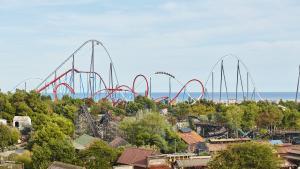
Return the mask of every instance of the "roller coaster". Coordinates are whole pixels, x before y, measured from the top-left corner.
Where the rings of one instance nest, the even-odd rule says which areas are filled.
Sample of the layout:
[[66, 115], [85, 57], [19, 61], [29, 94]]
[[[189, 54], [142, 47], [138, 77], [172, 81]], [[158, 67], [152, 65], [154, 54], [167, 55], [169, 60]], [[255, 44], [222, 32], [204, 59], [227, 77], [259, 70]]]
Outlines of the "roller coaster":
[[[251, 74], [245, 63], [238, 56], [231, 54], [227, 54], [229, 55], [222, 56], [216, 63], [212, 68], [207, 79], [205, 83], [205, 87], [206, 91], [205, 94], [205, 98], [209, 100], [221, 102], [223, 101], [228, 102], [232, 101], [234, 102], [250, 100], [263, 100], [258, 89], [255, 84]], [[229, 96], [229, 87], [226, 74], [225, 67], [225, 61], [230, 58], [237, 62], [235, 80], [236, 78], [234, 89], [230, 91], [235, 91], [233, 98]], [[215, 90], [216, 80], [219, 80], [219, 86], [218, 91]], [[216, 72], [220, 72], [218, 76]], [[225, 92], [223, 90], [225, 86]], [[234, 74], [233, 72], [229, 74]]]
[[[173, 104], [180, 100], [181, 101], [191, 100], [194, 103], [201, 99], [211, 100], [215, 102], [236, 102], [250, 100], [262, 100], [260, 93], [254, 82], [253, 78], [249, 70], [243, 60], [236, 55], [230, 54], [221, 57], [213, 66], [204, 84], [198, 79], [192, 79], [183, 83], [170, 73], [163, 71], [158, 71], [148, 76], [141, 74], [134, 76], [133, 81], [130, 85], [120, 84], [118, 78], [115, 65], [109, 52], [102, 42], [95, 40], [88, 40], [81, 45], [70, 55], [44, 79], [38, 78], [30, 78], [23, 80], [14, 87], [11, 91], [22, 87], [28, 91], [28, 83], [33, 81], [40, 82], [35, 89], [40, 94], [49, 95], [55, 100], [59, 100], [63, 95], [68, 95], [74, 98], [88, 98], [96, 100], [105, 99], [111, 100], [113, 104], [117, 104], [121, 101], [127, 101], [134, 100], [135, 96], [142, 95], [152, 99], [156, 102], [166, 102], [169, 104]], [[153, 82], [157, 76], [167, 78], [169, 83], [169, 90], [167, 94], [158, 96], [153, 94]], [[225, 62], [230, 58], [235, 60], [231, 63], [236, 62], [236, 72], [229, 74], [231, 78], [229, 82], [235, 81], [234, 87], [230, 88], [228, 81], [228, 72], [224, 71], [226, 66]], [[296, 95], [295, 101], [298, 102], [300, 74], [300, 65], [299, 71]], [[179, 87], [179, 91], [174, 93], [171, 91], [174, 83]], [[190, 88], [192, 83], [197, 85], [193, 92]], [[105, 69], [101, 71], [97, 70], [100, 67]], [[87, 54], [81, 55], [85, 50]], [[141, 90], [140, 84], [144, 85]], [[83, 61], [87, 62], [87, 64], [83, 64]], [[81, 66], [85, 65], [85, 69]], [[230, 68], [235, 67], [230, 65]], [[104, 62], [105, 59], [109, 61]], [[106, 76], [108, 71], [108, 76]]]
[[[155, 72], [156, 75], [163, 74], [173, 78], [182, 86], [175, 96], [164, 96], [160, 98], [152, 98], [151, 77], [150, 78], [150, 83], [148, 77], [142, 74], [135, 75], [131, 86], [120, 84], [117, 76], [116, 69], [111, 56], [107, 49], [103, 44], [103, 43], [97, 40], [88, 40], [80, 46], [44, 79], [40, 83], [35, 90], [39, 93], [52, 96], [54, 100], [57, 100], [64, 95], [68, 95], [75, 98], [90, 98], [95, 100], [104, 99], [112, 100], [113, 104], [117, 104], [122, 100], [128, 101], [133, 99], [138, 95], [143, 95], [157, 101], [168, 100], [169, 105], [175, 103], [180, 95], [184, 92], [186, 94], [195, 102], [204, 97], [205, 89], [203, 83], [197, 79], [193, 79], [184, 84], [169, 74], [162, 72]], [[96, 61], [96, 47], [100, 47], [104, 52], [106, 56], [98, 58], [100, 63], [104, 57], [108, 58], [108, 63], [105, 64], [109, 70], [108, 81], [103, 78], [104, 72], [98, 73], [95, 65]], [[88, 50], [89, 66], [87, 69], [79, 69], [81, 63], [78, 58], [83, 56], [79, 54], [83, 50]], [[188, 86], [192, 83], [196, 83], [200, 86], [196, 88], [200, 95], [198, 98], [192, 98], [191, 94], [188, 94]], [[143, 93], [137, 92], [137, 82], [140, 80], [145, 83], [145, 89]], [[100, 66], [104, 67], [103, 64]]]

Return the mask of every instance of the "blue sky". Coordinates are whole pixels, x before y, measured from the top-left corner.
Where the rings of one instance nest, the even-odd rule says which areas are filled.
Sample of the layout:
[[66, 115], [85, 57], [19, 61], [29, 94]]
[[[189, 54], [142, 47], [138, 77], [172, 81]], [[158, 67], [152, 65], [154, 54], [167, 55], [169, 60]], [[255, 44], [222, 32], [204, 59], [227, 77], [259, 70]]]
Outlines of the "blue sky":
[[[31, 77], [43, 78], [47, 75], [82, 43], [89, 39], [96, 39], [102, 41], [109, 50], [113, 58], [120, 82], [126, 84], [131, 84], [133, 76], [140, 73], [150, 75], [157, 71], [165, 71], [170, 72], [183, 82], [193, 78], [197, 78], [205, 81], [210, 73], [211, 68], [221, 56], [232, 53], [240, 57], [250, 70], [257, 87], [262, 91], [295, 91], [296, 87], [298, 66], [300, 62], [300, 1], [290, 0], [231, 0], [223, 1], [201, 0], [153, 0], [149, 1], [133, 0], [39, 0], [0, 0], [0, 87], [3, 91], [7, 91], [24, 79]], [[225, 61], [228, 80], [232, 82], [229, 90], [234, 90], [235, 67], [236, 61], [230, 58]], [[157, 90], [167, 90], [166, 80], [162, 78], [157, 78]], [[38, 82], [32, 82], [33, 87]], [[105, 74], [108, 72], [99, 72]]]

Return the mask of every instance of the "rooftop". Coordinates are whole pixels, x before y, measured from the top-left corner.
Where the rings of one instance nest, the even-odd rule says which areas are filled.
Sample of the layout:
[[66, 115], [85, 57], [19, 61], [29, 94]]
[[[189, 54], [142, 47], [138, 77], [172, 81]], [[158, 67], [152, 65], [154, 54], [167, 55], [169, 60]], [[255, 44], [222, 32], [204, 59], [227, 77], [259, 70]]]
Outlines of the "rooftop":
[[81, 150], [86, 148], [94, 142], [98, 140], [99, 140], [99, 138], [93, 137], [86, 134], [83, 135], [73, 141], [73, 145], [76, 149]]
[[194, 131], [192, 131], [190, 132], [184, 133], [180, 132], [178, 133], [182, 140], [188, 144], [191, 145], [191, 144], [195, 144], [200, 142], [204, 142], [205, 141], [203, 137], [202, 137]]
[[176, 161], [176, 165], [180, 168], [196, 167], [205, 167], [208, 165], [208, 161], [209, 162], [211, 157], [206, 157], [204, 158], [198, 158], [192, 159], [178, 160]]
[[31, 121], [31, 118], [28, 116], [14, 116], [13, 121]]
[[244, 142], [251, 141], [251, 139], [249, 138], [232, 138], [228, 139], [210, 139], [209, 142], [212, 143], [224, 143], [239, 142]]
[[114, 140], [109, 143], [110, 146], [114, 148], [117, 148], [123, 146], [129, 145], [129, 143], [124, 139], [120, 137], [116, 137]]
[[131, 165], [141, 167], [146, 167], [147, 165], [147, 157], [150, 156], [158, 154], [155, 150], [144, 149], [140, 148], [127, 148], [122, 154], [119, 158], [117, 162], [117, 163], [122, 164]]
[[65, 163], [60, 162], [56, 162], [56, 161], [52, 163], [48, 168], [49, 169], [86, 169], [83, 167], [77, 166]]

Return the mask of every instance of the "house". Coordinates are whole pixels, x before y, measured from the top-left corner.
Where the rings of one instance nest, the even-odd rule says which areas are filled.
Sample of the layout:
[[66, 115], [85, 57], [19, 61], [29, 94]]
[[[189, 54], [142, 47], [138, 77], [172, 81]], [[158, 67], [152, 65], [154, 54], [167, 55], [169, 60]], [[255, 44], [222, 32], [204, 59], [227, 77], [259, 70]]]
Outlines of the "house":
[[120, 137], [116, 137], [114, 140], [109, 143], [110, 146], [114, 148], [123, 147], [124, 147], [130, 144], [124, 139]]
[[208, 164], [211, 158], [210, 156], [202, 156], [204, 157], [190, 158], [191, 159], [178, 160], [176, 161], [174, 167], [172, 168], [177, 169], [206, 169], [208, 168]]
[[182, 128], [178, 134], [183, 141], [188, 145], [188, 152], [197, 152], [198, 150], [199, 145], [203, 144], [205, 141], [206, 140], [194, 131], [188, 128]]
[[19, 129], [19, 130], [23, 130], [27, 128], [31, 128], [32, 124], [31, 122], [31, 118], [28, 116], [15, 116], [13, 119], [13, 126]]
[[73, 146], [74, 146], [76, 150], [83, 150], [87, 148], [93, 143], [96, 141], [100, 140], [99, 138], [93, 137], [86, 134], [83, 134], [83, 135], [73, 141]]
[[85, 169], [85, 167], [82, 167], [69, 164], [60, 162], [56, 162], [56, 161], [52, 163], [48, 168], [49, 169]]
[[150, 156], [160, 154], [154, 150], [138, 148], [126, 148], [125, 150], [119, 158], [117, 162], [118, 164], [125, 165], [129, 165], [133, 166], [134, 169], [146, 169], [147, 167], [147, 157]]

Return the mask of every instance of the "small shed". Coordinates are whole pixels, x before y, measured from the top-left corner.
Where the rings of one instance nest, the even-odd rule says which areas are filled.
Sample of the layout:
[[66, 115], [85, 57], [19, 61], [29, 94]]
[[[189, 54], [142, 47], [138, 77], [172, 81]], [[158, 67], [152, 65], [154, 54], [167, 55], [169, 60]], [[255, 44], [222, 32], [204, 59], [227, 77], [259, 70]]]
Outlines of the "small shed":
[[7, 120], [5, 119], [0, 119], [0, 125], [7, 125]]
[[58, 162], [56, 161], [52, 163], [48, 168], [49, 169], [85, 169], [85, 167], [82, 167], [69, 164], [61, 162]]
[[129, 144], [126, 140], [120, 137], [116, 137], [114, 140], [109, 143], [110, 146], [114, 148], [123, 147], [130, 145]]
[[31, 119], [29, 116], [15, 116], [13, 119], [13, 126], [19, 129], [20, 130], [24, 130], [26, 128], [30, 128], [32, 126]]
[[93, 137], [86, 134], [84, 134], [82, 135], [73, 141], [73, 146], [74, 146], [76, 150], [83, 150], [87, 148], [93, 143], [96, 141], [100, 140], [99, 138]]

